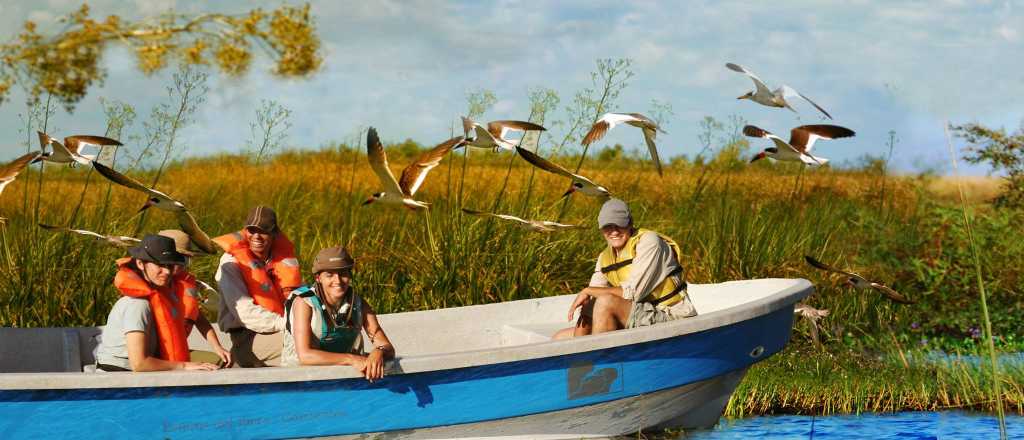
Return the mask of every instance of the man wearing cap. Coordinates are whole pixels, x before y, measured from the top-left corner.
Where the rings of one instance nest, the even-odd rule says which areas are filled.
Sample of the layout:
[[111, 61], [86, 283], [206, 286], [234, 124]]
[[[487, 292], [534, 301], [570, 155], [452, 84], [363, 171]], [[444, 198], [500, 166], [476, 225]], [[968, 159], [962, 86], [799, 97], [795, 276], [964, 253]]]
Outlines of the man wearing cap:
[[191, 239], [188, 234], [183, 231], [175, 229], [161, 230], [157, 235], [170, 238], [174, 241], [176, 250], [185, 257], [185, 265], [175, 267], [174, 277], [188, 280], [194, 287], [186, 291], [185, 328], [186, 335], [190, 334], [195, 327], [206, 340], [216, 355], [220, 358], [223, 365], [229, 367], [233, 364], [230, 352], [224, 349], [215, 330], [202, 312], [200, 305], [202, 300], [199, 294], [199, 289], [212, 290], [210, 286], [204, 282], [200, 281], [188, 270], [191, 260], [195, 255], [191, 248]]
[[114, 305], [109, 315], [96, 351], [97, 369], [103, 371], [155, 371], [180, 369], [193, 370], [215, 370], [218, 366], [207, 363], [191, 362], [185, 327], [185, 318], [190, 289], [195, 289], [195, 285], [188, 277], [176, 276], [178, 268], [186, 264], [186, 257], [178, 252], [172, 239], [156, 235], [146, 235], [138, 245], [128, 250], [130, 257], [117, 260], [118, 271], [114, 279], [114, 285], [122, 296]]
[[230, 334], [232, 342], [231, 353], [237, 365], [243, 367], [277, 366], [280, 362], [282, 339], [280, 331], [284, 329], [284, 302], [290, 291], [302, 285], [301, 275], [293, 245], [280, 230], [275, 212], [270, 207], [258, 206], [250, 211], [242, 230], [212, 239], [225, 251], [215, 277], [220, 289], [218, 326]]
[[580, 318], [575, 327], [562, 330], [555, 334], [556, 339], [600, 333], [626, 328], [638, 327], [696, 315], [687, 293], [679, 246], [672, 239], [653, 231], [635, 228], [629, 208], [624, 201], [613, 198], [604, 203], [598, 217], [598, 224], [608, 246], [599, 256], [589, 286], [580, 291], [570, 307], [568, 316], [571, 322], [576, 309], [582, 307]]
[[[350, 365], [371, 382], [384, 376], [384, 359], [394, 358], [394, 349], [378, 321], [373, 308], [351, 288], [351, 277], [354, 261], [343, 246], [321, 249], [314, 262], [313, 271], [315, 281], [312, 287], [303, 287], [293, 291], [286, 302], [286, 322], [282, 366], [311, 365]], [[360, 331], [365, 332], [373, 348], [366, 355]]]

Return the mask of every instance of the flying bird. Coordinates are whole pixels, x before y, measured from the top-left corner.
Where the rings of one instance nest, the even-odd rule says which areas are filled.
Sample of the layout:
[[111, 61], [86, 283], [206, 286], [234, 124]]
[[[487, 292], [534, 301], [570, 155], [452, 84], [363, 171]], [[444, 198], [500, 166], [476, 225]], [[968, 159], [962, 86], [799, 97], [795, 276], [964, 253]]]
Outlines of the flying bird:
[[577, 191], [590, 196], [605, 198], [611, 197], [610, 192], [605, 188], [596, 184], [585, 177], [572, 173], [561, 166], [549, 161], [526, 149], [517, 146], [516, 150], [521, 157], [528, 162], [537, 167], [548, 172], [568, 177], [572, 180], [569, 190], [564, 193], [563, 197], [567, 196]]
[[479, 211], [463, 208], [462, 211], [470, 215], [488, 217], [493, 217], [512, 222], [529, 231], [547, 233], [554, 232], [561, 229], [569, 229], [580, 228], [577, 225], [565, 224], [550, 221], [528, 220], [511, 215], [491, 213]]
[[656, 122], [641, 114], [637, 113], [606, 113], [592, 126], [590, 130], [584, 137], [582, 141], [583, 145], [587, 146], [603, 137], [607, 131], [622, 123], [637, 127], [642, 129], [645, 141], [652, 159], [660, 176], [664, 175], [655, 142], [657, 132], [666, 133], [658, 126]]
[[830, 313], [828, 309], [817, 309], [805, 304], [796, 304], [794, 308], [794, 314], [801, 316], [807, 319], [811, 322], [811, 337], [816, 346], [820, 346], [819, 331], [818, 321], [822, 318], [826, 317]]
[[118, 247], [126, 248], [136, 245], [142, 241], [133, 237], [125, 236], [105, 235], [86, 230], [69, 228], [49, 225], [40, 223], [39, 226], [44, 229], [56, 232], [64, 232], [73, 233], [89, 237], [99, 242]]
[[162, 192], [145, 186], [139, 182], [112, 169], [98, 162], [92, 162], [95, 169], [102, 175], [113, 182], [125, 187], [147, 194], [148, 199], [138, 212], [154, 207], [174, 213], [182, 230], [188, 235], [197, 248], [208, 254], [216, 254], [218, 247], [200, 227], [185, 205]]
[[740, 65], [732, 63], [727, 63], [726, 67], [732, 70], [743, 74], [749, 77], [755, 84], [756, 90], [746, 93], [736, 99], [749, 99], [754, 102], [771, 107], [786, 108], [796, 113], [796, 110], [792, 108], [785, 98], [800, 97], [808, 102], [830, 119], [832, 119], [831, 115], [821, 107], [804, 95], [787, 85], [783, 85], [772, 92], [763, 81], [751, 71]]
[[913, 304], [917, 302], [910, 300], [907, 297], [884, 285], [874, 282], [869, 281], [860, 275], [855, 273], [837, 269], [823, 263], [809, 256], [804, 256], [806, 262], [816, 268], [829, 272], [837, 273], [848, 277], [847, 281], [852, 287], [862, 291], [872, 289], [880, 293], [891, 301], [902, 304]]
[[82, 135], [71, 136], [65, 137], [63, 143], [45, 133], [37, 131], [41, 147], [45, 151], [47, 146], [51, 146], [52, 150], [42, 153], [40, 160], [58, 163], [68, 163], [73, 166], [76, 164], [89, 165], [96, 159], [96, 155], [86, 155], [81, 153], [83, 146], [95, 146], [101, 148], [105, 146], [121, 146], [122, 144], [116, 140], [100, 136]]
[[6, 186], [15, 180], [19, 173], [31, 163], [36, 162], [42, 154], [41, 152], [31, 152], [21, 156], [6, 164], [0, 166], [0, 195]]
[[[464, 145], [481, 148], [492, 148], [496, 151], [513, 151], [518, 143], [518, 140], [510, 140], [506, 137], [512, 132], [537, 130], [535, 131], [547, 131], [543, 126], [526, 121], [510, 120], [503, 120], [488, 122], [486, 129], [480, 124], [467, 117], [462, 117], [464, 131], [467, 141]], [[470, 137], [470, 132], [475, 135]]]
[[427, 209], [429, 204], [412, 199], [414, 195], [421, 186], [430, 170], [438, 166], [445, 155], [453, 149], [466, 144], [466, 139], [461, 136], [452, 138], [423, 153], [412, 163], [403, 170], [400, 180], [396, 180], [389, 167], [386, 155], [376, 130], [371, 127], [367, 134], [367, 147], [368, 159], [373, 170], [384, 187], [384, 191], [373, 194], [363, 203], [364, 206], [371, 203], [378, 202], [395, 205], [402, 205], [412, 210]]
[[853, 137], [855, 132], [847, 128], [834, 125], [805, 125], [791, 129], [790, 139], [788, 143], [781, 138], [761, 128], [752, 125], [748, 125], [743, 128], [743, 134], [752, 137], [759, 137], [772, 140], [776, 147], [767, 148], [753, 157], [751, 163], [769, 156], [775, 160], [801, 162], [808, 165], [822, 165], [828, 162], [828, 159], [811, 155], [811, 150], [818, 139], [825, 139], [829, 140], [839, 138]]

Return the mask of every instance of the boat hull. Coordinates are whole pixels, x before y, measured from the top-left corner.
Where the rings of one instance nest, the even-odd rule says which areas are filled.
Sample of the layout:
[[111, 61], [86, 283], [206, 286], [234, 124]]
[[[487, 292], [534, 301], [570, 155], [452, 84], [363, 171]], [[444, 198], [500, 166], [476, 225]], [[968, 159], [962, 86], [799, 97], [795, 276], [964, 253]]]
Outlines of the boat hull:
[[[389, 436], [461, 436], [458, 425], [490, 427], [503, 435], [556, 436], [618, 435], [668, 423], [684, 428], [713, 424], [744, 371], [752, 364], [782, 349], [788, 341], [793, 318], [791, 305], [740, 322], [674, 337], [564, 355], [458, 368], [392, 375], [374, 383], [354, 378], [294, 382], [72, 389], [9, 389], [0, 391], [0, 430], [6, 438], [36, 438], [57, 433], [66, 438], [95, 437], [97, 433], [118, 438], [269, 438], [339, 436], [381, 432]], [[591, 425], [587, 416], [573, 424], [572, 414], [603, 414], [608, 423]], [[648, 401], [675, 402], [652, 409]], [[545, 420], [554, 424], [522, 428]]]

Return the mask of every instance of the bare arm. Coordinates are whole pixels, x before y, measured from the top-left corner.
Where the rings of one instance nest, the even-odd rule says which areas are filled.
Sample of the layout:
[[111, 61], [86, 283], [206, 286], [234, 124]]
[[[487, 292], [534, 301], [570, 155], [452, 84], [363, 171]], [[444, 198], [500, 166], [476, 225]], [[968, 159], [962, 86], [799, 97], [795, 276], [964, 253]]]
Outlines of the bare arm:
[[384, 377], [384, 359], [393, 359], [395, 352], [394, 348], [389, 339], [380, 325], [374, 310], [367, 302], [360, 297], [362, 304], [364, 330], [369, 337], [374, 348], [367, 357], [364, 374], [367, 379], [371, 381]]
[[363, 372], [366, 357], [347, 353], [335, 353], [322, 350], [313, 347], [313, 333], [310, 325], [312, 314], [312, 309], [305, 301], [296, 300], [291, 304], [294, 319], [292, 323], [292, 335], [294, 339], [295, 348], [301, 365], [351, 365], [358, 371]]
[[126, 346], [130, 365], [133, 371], [137, 372], [156, 371], [177, 370], [181, 369], [192, 370], [216, 370], [217, 366], [207, 363], [168, 361], [155, 357], [146, 355], [146, 342], [145, 333], [140, 331], [132, 331], [125, 334]]
[[221, 359], [223, 363], [223, 368], [231, 367], [233, 363], [230, 352], [224, 349], [220, 342], [216, 332], [210, 323], [200, 310], [195, 323], [195, 327], [204, 337], [214, 351]]

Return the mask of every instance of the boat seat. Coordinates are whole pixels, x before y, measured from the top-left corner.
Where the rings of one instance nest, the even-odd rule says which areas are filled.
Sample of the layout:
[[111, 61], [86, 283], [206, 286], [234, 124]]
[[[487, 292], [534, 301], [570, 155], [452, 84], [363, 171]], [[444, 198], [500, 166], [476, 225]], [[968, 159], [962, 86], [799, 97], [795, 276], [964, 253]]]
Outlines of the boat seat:
[[503, 326], [502, 337], [502, 346], [510, 346], [549, 341], [554, 334], [559, 330], [569, 327], [572, 324], [568, 322], [548, 322], [546, 323], [512, 324], [507, 324]]
[[79, 333], [77, 328], [58, 328], [36, 329], [6, 328], [0, 331], [0, 371], [5, 372], [81, 372], [83, 364]]

